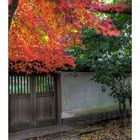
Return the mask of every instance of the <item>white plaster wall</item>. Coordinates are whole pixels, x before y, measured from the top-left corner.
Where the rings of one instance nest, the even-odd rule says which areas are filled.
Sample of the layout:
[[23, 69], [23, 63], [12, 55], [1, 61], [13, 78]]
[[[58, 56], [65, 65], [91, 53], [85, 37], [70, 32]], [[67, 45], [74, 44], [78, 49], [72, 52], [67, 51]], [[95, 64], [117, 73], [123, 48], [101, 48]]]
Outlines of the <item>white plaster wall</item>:
[[102, 111], [108, 111], [112, 110], [117, 109], [118, 105], [117, 102], [114, 101], [114, 99], [108, 96], [109, 89], [105, 89], [107, 90], [104, 92], [102, 92], [102, 85], [98, 83], [97, 83], [93, 80], [91, 80], [92, 76], [92, 73], [86, 72], [80, 72], [76, 74], [79, 74], [75, 77], [73, 72], [61, 72], [61, 80], [60, 78], [61, 86], [61, 94], [62, 100], [61, 98], [62, 104], [62, 112], [61, 117], [63, 118], [67, 118], [75, 116], [79, 116], [87, 114], [94, 113]]

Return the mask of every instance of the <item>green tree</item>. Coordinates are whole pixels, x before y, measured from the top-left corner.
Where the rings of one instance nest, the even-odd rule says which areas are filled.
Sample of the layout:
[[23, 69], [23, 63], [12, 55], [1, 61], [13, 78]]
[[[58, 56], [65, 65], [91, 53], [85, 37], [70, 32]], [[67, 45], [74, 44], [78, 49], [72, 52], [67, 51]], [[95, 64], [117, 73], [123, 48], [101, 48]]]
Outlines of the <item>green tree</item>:
[[110, 87], [111, 91], [108, 96], [111, 96], [117, 100], [119, 104], [119, 108], [123, 121], [126, 111], [126, 103], [129, 101], [131, 107], [131, 16], [119, 14], [114, 15], [110, 14], [107, 15], [103, 14], [99, 14], [100, 17], [103, 18], [106, 16], [109, 16], [117, 26], [118, 29], [121, 30], [121, 35], [118, 37], [109, 37], [100, 35], [95, 33], [95, 31], [86, 27], [83, 28], [83, 35], [84, 35], [82, 39], [83, 43], [84, 44], [81, 44], [86, 46], [86, 48], [82, 48], [78, 46], [73, 50], [70, 53], [76, 57], [76, 61], [77, 67], [73, 70], [76, 71], [89, 71], [93, 72], [93, 77], [97, 82], [101, 83], [106, 87]]

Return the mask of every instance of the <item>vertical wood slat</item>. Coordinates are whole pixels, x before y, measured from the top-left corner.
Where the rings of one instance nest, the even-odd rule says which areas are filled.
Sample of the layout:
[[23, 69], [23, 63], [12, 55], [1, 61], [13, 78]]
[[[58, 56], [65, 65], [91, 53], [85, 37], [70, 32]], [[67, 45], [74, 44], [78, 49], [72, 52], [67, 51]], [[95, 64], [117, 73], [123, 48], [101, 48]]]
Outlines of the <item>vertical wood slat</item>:
[[[37, 84], [37, 75], [35, 78], [36, 86]], [[37, 92], [37, 85], [35, 88], [36, 94]]]
[[50, 94], [50, 76], [48, 76], [48, 91]]
[[39, 78], [40, 77], [36, 76], [36, 86], [37, 88], [36, 93], [39, 93]]
[[20, 80], [21, 76], [18, 76], [18, 86], [19, 94], [21, 94], [21, 78]]
[[48, 93], [47, 88], [47, 80], [46, 76], [44, 76], [45, 82], [45, 92]]
[[29, 80], [30, 82], [30, 78], [31, 77], [27, 76], [27, 81], [28, 85], [27, 83], [28, 94], [30, 94], [30, 84]]
[[42, 93], [42, 79], [41, 81], [42, 77], [40, 75], [40, 93]]
[[29, 82], [30, 84], [29, 80], [29, 76], [27, 76], [27, 94], [30, 94], [29, 88], [30, 88]]
[[24, 76], [22, 76], [22, 94], [24, 94]]
[[29, 82], [30, 83], [29, 81], [28, 83], [29, 79], [29, 76], [27, 76], [27, 89], [27, 93], [30, 94], [29, 88], [30, 88]]
[[26, 89], [26, 94], [28, 94], [27, 89], [28, 89], [27, 80], [27, 75], [25, 79]]
[[48, 88], [48, 93], [50, 93], [50, 80], [48, 75], [47, 79], [48, 77], [48, 86], [47, 84]]
[[40, 76], [38, 76], [39, 82], [38, 81], [39, 89], [39, 94], [40, 92]]
[[40, 93], [42, 93], [42, 76], [40, 76]]
[[47, 88], [46, 83], [47, 83], [46, 80], [46, 76], [44, 76], [44, 89], [45, 93], [47, 93], [47, 89], [46, 86]]
[[30, 86], [28, 80], [29, 75], [28, 77], [27, 75], [27, 94], [30, 94], [28, 89]]
[[36, 84], [35, 79], [36, 81], [35, 76], [31, 76], [30, 79], [30, 91], [31, 97], [30, 95], [31, 99], [31, 110], [32, 114], [31, 112], [32, 116], [32, 125], [35, 126], [36, 126], [36, 97], [35, 88]]
[[14, 77], [14, 90], [15, 94], [17, 94], [16, 91], [16, 74]]
[[22, 89], [22, 94], [24, 94], [24, 76], [22, 76], [22, 87], [21, 85]]
[[14, 76], [12, 76], [12, 80], [13, 86], [13, 94], [15, 94], [14, 89]]
[[26, 81], [25, 79], [26, 83], [26, 94], [28, 94], [27, 89], [28, 89], [27, 80], [27, 75], [26, 77]]
[[55, 80], [53, 75], [53, 93], [55, 90], [55, 86], [54, 83], [55, 85], [54, 80]]
[[53, 76], [49, 77], [51, 78], [51, 92], [53, 92]]
[[44, 76], [42, 76], [42, 92], [45, 93], [44, 90]]
[[43, 88], [43, 84], [44, 86], [43, 81], [43, 76], [41, 77], [42, 81], [41, 79], [42, 83], [41, 82], [42, 86], [42, 93], [44, 93]]
[[38, 86], [37, 85], [38, 85], [37, 81], [38, 83], [37, 79], [38, 81], [37, 77], [37, 75], [35, 79], [36, 79], [36, 93], [38, 92]]
[[17, 87], [18, 91], [17, 89], [19, 95], [19, 90], [20, 92], [19, 87], [20, 89], [19, 84], [19, 76], [17, 76]]
[[40, 79], [39, 81], [39, 76], [37, 76], [38, 78], [38, 84], [37, 82], [38, 90], [38, 94], [40, 91], [40, 84], [39, 86]]
[[26, 89], [26, 94], [28, 94], [27, 89], [28, 89], [27, 80], [27, 76], [25, 77]]
[[23, 94], [23, 86], [22, 88], [23, 84], [23, 76], [21, 76], [21, 94]]
[[43, 76], [42, 74], [41, 81], [42, 89], [42, 93], [44, 93], [43, 88]]
[[44, 93], [44, 76], [42, 76], [42, 93]]
[[48, 81], [48, 77], [47, 75], [45, 79], [46, 81], [46, 92], [48, 93], [49, 92]]
[[21, 84], [22, 90], [22, 94], [24, 94], [24, 76], [22, 74], [21, 78], [22, 76], [22, 86]]
[[28, 76], [26, 76], [26, 81], [27, 87], [26, 91], [27, 89], [27, 94], [29, 94], [28, 89], [28, 85], [29, 87], [28, 82]]
[[22, 95], [22, 76], [20, 76], [20, 83], [21, 93]]
[[23, 89], [25, 89], [24, 80], [24, 76], [22, 76], [22, 83], [23, 81], [22, 86], [23, 90], [23, 94], [25, 94], [25, 90]]
[[11, 86], [10, 80], [10, 76], [8, 76], [8, 95], [12, 94], [11, 93], [10, 89], [11, 89], [10, 85]]
[[48, 82], [49, 84], [48, 76], [46, 76], [46, 89], [48, 94], [49, 92], [49, 85]]
[[50, 94], [52, 91], [52, 76], [50, 76]]
[[42, 76], [40, 76], [40, 93], [42, 93]]
[[54, 76], [52, 76], [52, 85], [51, 88], [53, 93], [54, 89], [53, 87], [54, 85], [53, 81], [54, 79], [53, 80]]
[[13, 76], [11, 76], [11, 96], [13, 93]]
[[49, 76], [49, 86], [50, 92], [48, 93], [51, 93], [51, 76]]
[[13, 86], [13, 94], [15, 94], [14, 89], [15, 91], [14, 82], [14, 76], [12, 76], [12, 80]]
[[10, 76], [8, 76], [8, 98], [11, 93], [10, 92]]
[[25, 75], [24, 77], [24, 94], [26, 94], [26, 90], [25, 79]]
[[54, 92], [54, 74], [52, 77], [52, 92]]
[[42, 76], [40, 76], [40, 93], [42, 93]]
[[37, 76], [37, 82], [38, 92], [39, 94], [39, 76]]
[[20, 94], [22, 94], [21, 85], [21, 76], [19, 76], [19, 86]]
[[51, 76], [51, 90], [52, 88], [51, 92], [53, 92], [53, 76]]
[[23, 76], [21, 76], [21, 86], [22, 94], [24, 94], [23, 81]]
[[51, 78], [51, 92], [55, 91], [54, 90], [54, 75], [52, 75]]
[[20, 76], [20, 94], [22, 94], [22, 76]]
[[44, 86], [45, 86], [44, 75], [43, 77], [43, 93], [45, 93]]

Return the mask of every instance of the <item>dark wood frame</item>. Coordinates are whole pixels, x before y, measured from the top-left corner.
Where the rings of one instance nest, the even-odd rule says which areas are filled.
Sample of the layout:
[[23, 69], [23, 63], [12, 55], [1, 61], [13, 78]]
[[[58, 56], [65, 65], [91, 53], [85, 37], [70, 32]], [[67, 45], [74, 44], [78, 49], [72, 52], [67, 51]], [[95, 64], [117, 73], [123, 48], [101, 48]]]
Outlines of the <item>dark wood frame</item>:
[[[47, 96], [49, 98], [51, 98], [51, 96], [55, 96], [53, 97], [55, 102], [54, 105], [55, 111], [54, 109], [55, 121], [51, 120], [50, 120], [46, 123], [50, 125], [55, 125], [59, 124], [60, 126], [61, 122], [61, 91], [60, 78], [60, 74], [52, 74], [54, 78], [54, 86], [55, 94], [52, 93], [52, 95], [50, 94], [42, 95], [44, 94], [38, 95], [35, 93], [36, 88], [35, 85], [35, 76], [38, 76], [36, 75], [30, 75], [30, 94], [25, 94], [27, 95], [22, 94], [16, 95], [12, 95], [12, 97], [9, 93], [9, 113], [11, 108], [11, 106], [10, 108], [11, 103], [10, 101], [14, 102], [14, 99], [16, 102], [16, 98], [18, 101], [18, 98], [28, 98], [28, 103], [26, 104], [29, 104], [29, 99], [30, 101], [30, 111], [27, 112], [30, 112], [31, 110], [31, 120], [30, 125], [29, 127], [25, 127], [22, 129], [21, 130], [29, 129], [32, 128], [41, 127], [41, 126], [37, 124], [37, 98], [40, 97], [38, 98], [45, 97], [47, 100]], [[9, 131], [12, 132], [10, 131], [15, 131], [20, 130], [20, 127], [19, 127], [15, 125], [15, 130], [11, 129], [10, 128], [10, 112], [9, 115]], [[24, 74], [12, 74], [12, 75], [21, 76]], [[9, 74], [10, 77], [11, 74]], [[47, 126], [48, 125], [44, 126], [47, 127]], [[16, 103], [15, 105], [17, 105]], [[9, 91], [10, 93], [10, 90]], [[20, 103], [20, 100], [19, 101]], [[26, 107], [27, 109], [27, 106]]]
[[57, 124], [61, 125], [62, 123], [61, 117], [62, 109], [61, 96], [61, 78], [60, 74], [57, 74], [55, 78], [57, 79], [54, 81], [58, 82], [54, 85], [56, 85], [56, 97], [57, 95], [56, 100], [57, 110], [56, 108], [57, 112], [56, 110], [57, 114], [56, 112], [57, 116], [56, 115], [57, 120]]

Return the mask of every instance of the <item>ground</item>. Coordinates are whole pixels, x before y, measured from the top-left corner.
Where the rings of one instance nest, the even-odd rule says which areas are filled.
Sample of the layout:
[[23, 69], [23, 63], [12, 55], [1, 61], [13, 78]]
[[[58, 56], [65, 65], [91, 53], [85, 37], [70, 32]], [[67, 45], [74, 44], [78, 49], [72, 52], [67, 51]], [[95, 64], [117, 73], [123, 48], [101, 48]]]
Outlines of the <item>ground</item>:
[[75, 125], [71, 131], [63, 131], [58, 133], [46, 135], [46, 136], [39, 137], [27, 139], [30, 140], [131, 140], [131, 120], [126, 119], [125, 122], [127, 122], [126, 126], [124, 127], [125, 128], [121, 127], [121, 120], [119, 119], [114, 119], [116, 120], [107, 121], [94, 124], [82, 125]]

